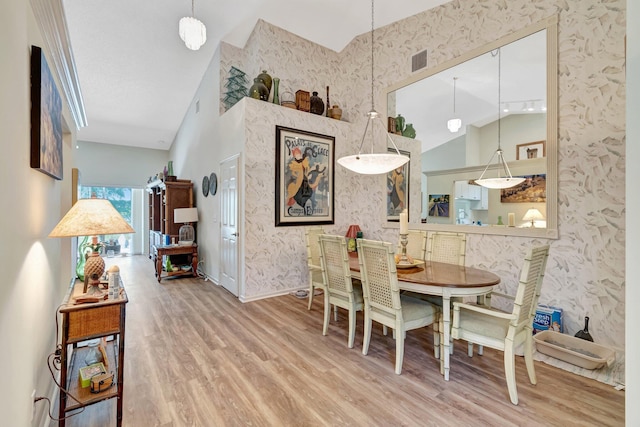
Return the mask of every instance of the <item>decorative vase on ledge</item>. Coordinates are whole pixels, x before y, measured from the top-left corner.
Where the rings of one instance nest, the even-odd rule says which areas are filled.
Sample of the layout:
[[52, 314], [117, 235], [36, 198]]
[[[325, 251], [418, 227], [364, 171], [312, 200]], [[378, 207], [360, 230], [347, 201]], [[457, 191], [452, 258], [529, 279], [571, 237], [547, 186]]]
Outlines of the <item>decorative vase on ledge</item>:
[[269, 97], [269, 90], [261, 78], [254, 78], [254, 83], [249, 90], [249, 96], [255, 99], [264, 100], [262, 101], [267, 101]]
[[325, 108], [323, 100], [318, 96], [318, 92], [314, 91], [310, 99], [310, 112], [317, 115], [322, 115], [324, 112], [324, 108]]

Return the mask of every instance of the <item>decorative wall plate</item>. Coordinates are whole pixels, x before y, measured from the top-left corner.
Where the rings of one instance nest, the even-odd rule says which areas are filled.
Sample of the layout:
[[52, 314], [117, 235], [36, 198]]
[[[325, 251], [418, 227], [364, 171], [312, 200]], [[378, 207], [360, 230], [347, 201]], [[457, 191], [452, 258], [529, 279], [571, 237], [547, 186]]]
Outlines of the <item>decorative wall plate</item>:
[[210, 189], [210, 182], [209, 177], [205, 175], [203, 178], [202, 183], [202, 192], [205, 197], [207, 197], [209, 193]]
[[209, 178], [209, 186], [211, 195], [214, 196], [217, 192], [217, 176], [215, 173], [211, 173], [210, 177]]

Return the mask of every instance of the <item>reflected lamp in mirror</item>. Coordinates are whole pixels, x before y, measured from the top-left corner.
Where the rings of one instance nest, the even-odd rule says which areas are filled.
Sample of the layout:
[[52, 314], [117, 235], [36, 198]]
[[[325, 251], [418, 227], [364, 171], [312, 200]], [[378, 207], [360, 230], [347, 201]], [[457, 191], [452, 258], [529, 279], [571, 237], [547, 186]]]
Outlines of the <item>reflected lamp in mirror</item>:
[[455, 118], [456, 114], [456, 82], [459, 77], [453, 77], [453, 114], [454, 118], [448, 120], [447, 125], [448, 130], [452, 133], [458, 132], [462, 125], [461, 119]]
[[195, 239], [195, 231], [191, 223], [198, 221], [198, 217], [197, 208], [194, 207], [190, 208], [180, 208], [174, 209], [174, 223], [183, 223], [179, 230], [179, 235], [178, 244], [182, 246], [188, 246], [193, 244]]
[[539, 210], [535, 208], [532, 208], [527, 211], [522, 219], [524, 220], [522, 221], [531, 221], [530, 226], [531, 228], [535, 227], [535, 222], [540, 220], [544, 220], [544, 216], [542, 214]]
[[194, 0], [192, 0], [192, 17], [184, 17], [179, 20], [179, 35], [187, 48], [191, 50], [198, 50], [206, 41], [206, 27], [202, 22], [195, 18], [194, 9]]
[[92, 242], [90, 246], [92, 250], [87, 259], [84, 267], [85, 285], [84, 291], [90, 294], [101, 294], [99, 287], [100, 279], [104, 272], [105, 264], [100, 255], [100, 250], [104, 244], [98, 242], [98, 235], [121, 234], [135, 233], [135, 231], [107, 199], [92, 198], [78, 200], [50, 233], [48, 237], [67, 237], [92, 236]]

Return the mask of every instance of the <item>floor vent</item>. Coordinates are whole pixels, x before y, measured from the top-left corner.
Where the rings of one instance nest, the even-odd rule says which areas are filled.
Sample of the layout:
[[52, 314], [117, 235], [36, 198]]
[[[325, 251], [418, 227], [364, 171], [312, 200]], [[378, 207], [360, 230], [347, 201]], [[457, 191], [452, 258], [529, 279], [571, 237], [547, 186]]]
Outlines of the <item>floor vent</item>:
[[422, 51], [416, 54], [412, 57], [412, 72], [414, 72], [424, 68], [427, 66], [427, 50]]

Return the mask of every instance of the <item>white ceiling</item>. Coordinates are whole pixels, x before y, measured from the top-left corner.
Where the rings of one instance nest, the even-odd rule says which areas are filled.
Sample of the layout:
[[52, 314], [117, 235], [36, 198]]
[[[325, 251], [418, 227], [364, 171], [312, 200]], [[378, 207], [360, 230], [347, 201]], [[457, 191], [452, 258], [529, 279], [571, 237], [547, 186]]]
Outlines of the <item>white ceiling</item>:
[[[221, 40], [242, 48], [259, 18], [330, 49], [340, 51], [356, 36], [371, 30], [371, 2], [367, 0], [246, 0], [232, 2], [225, 0], [195, 0], [195, 16], [207, 27], [207, 42], [199, 51], [192, 51], [186, 48], [178, 35], [178, 20], [191, 14], [191, 0], [64, 0], [64, 7], [88, 122], [88, 126], [78, 131], [78, 140], [168, 150], [207, 67]], [[380, 27], [442, 4], [448, 0], [386, 0], [377, 2], [375, 9], [375, 26]]]

